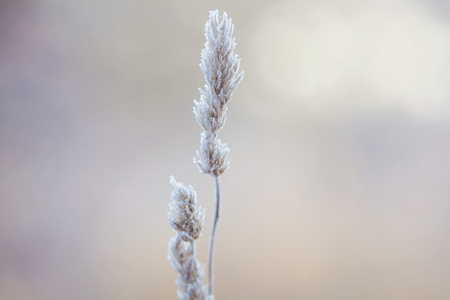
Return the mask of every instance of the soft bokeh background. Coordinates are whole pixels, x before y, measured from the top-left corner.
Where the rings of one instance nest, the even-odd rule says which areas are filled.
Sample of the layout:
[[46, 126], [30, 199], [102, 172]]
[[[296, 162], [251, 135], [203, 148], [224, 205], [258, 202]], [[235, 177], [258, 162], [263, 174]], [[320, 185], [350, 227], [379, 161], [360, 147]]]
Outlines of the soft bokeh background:
[[200, 129], [193, 118], [192, 105], [204, 80], [198, 65], [204, 41], [203, 28], [210, 9], [226, 10], [232, 18], [245, 77], [230, 103], [228, 120], [221, 137], [230, 146], [232, 167], [222, 176], [223, 214], [218, 230], [216, 254], [216, 299], [305, 299], [309, 300], [450, 299], [450, 2], [445, 0], [221, 1], [15, 0], [2, 0], [0, 6], [0, 300], [115, 300], [176, 299], [175, 273], [167, 260], [167, 243], [173, 233], [166, 219], [170, 194], [169, 174], [196, 188], [200, 204], [207, 209], [207, 226], [198, 246], [199, 259], [205, 263], [213, 206], [213, 180], [199, 173], [191, 160], [199, 143]]

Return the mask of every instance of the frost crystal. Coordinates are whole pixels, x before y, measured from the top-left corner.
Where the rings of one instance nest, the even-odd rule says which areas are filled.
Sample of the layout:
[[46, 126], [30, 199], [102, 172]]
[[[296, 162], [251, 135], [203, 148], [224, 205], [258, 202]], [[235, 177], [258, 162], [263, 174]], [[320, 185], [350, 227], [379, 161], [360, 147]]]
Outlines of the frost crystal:
[[217, 138], [218, 132], [224, 125], [226, 120], [227, 103], [231, 100], [233, 92], [243, 78], [243, 72], [238, 74], [240, 60], [234, 50], [236, 45], [235, 40], [232, 36], [234, 27], [231, 20], [224, 11], [221, 21], [219, 18], [219, 12], [216, 10], [210, 12], [209, 19], [205, 26], [205, 35], [206, 39], [205, 46], [201, 54], [201, 62], [200, 67], [203, 72], [206, 83], [204, 89], [200, 89], [200, 99], [194, 101], [194, 113], [197, 121], [204, 130], [201, 136], [201, 143], [200, 148], [197, 152], [198, 158], [193, 158], [201, 172], [218, 178], [229, 166], [228, 156], [229, 148]]
[[171, 210], [169, 213], [168, 218], [169, 222], [177, 232], [181, 239], [187, 242], [195, 240], [200, 236], [204, 223], [204, 210], [197, 206], [196, 194], [192, 186], [185, 187], [182, 183], [176, 182], [172, 175], [170, 181], [174, 188], [171, 199], [173, 199], [169, 206]]
[[193, 243], [184, 242], [178, 234], [169, 241], [169, 255], [168, 257], [174, 268], [179, 274], [179, 276], [176, 281], [179, 287], [178, 294], [179, 299], [184, 300], [202, 300], [206, 299], [207, 292], [203, 286], [202, 283], [204, 276], [204, 272], [202, 267], [195, 257], [194, 252]]

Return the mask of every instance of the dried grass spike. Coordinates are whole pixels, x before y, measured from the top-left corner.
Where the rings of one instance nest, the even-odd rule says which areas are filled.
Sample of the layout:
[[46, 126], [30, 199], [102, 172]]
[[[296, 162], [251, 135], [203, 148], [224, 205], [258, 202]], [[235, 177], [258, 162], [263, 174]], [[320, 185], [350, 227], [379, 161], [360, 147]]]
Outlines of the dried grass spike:
[[196, 194], [192, 186], [185, 187], [183, 184], [176, 181], [172, 175], [170, 181], [174, 188], [171, 199], [173, 199], [169, 206], [170, 210], [168, 217], [169, 222], [184, 241], [189, 242], [198, 238], [201, 234], [202, 229], [204, 225], [204, 210], [197, 206]]
[[204, 272], [200, 263], [196, 260], [195, 255], [194, 242], [185, 242], [178, 234], [169, 241], [169, 253], [168, 257], [175, 270], [179, 273], [179, 277], [177, 278], [176, 282], [179, 287], [177, 294], [180, 300], [205, 300], [207, 296], [207, 292], [203, 285]]

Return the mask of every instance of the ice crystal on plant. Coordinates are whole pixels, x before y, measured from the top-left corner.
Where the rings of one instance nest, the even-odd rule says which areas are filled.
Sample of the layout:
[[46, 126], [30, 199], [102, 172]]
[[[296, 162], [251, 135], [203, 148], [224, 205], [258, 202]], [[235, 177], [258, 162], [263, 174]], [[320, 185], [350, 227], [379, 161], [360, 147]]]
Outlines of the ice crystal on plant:
[[176, 281], [179, 287], [178, 298], [184, 300], [214, 300], [213, 285], [213, 250], [215, 231], [220, 214], [220, 207], [221, 197], [219, 177], [229, 166], [228, 154], [230, 149], [218, 137], [218, 133], [224, 125], [226, 120], [227, 104], [231, 100], [232, 94], [242, 79], [244, 72], [238, 73], [240, 60], [234, 50], [236, 45], [235, 40], [232, 36], [234, 27], [230, 19], [225, 12], [220, 19], [218, 10], [210, 12], [209, 18], [205, 26], [206, 47], [202, 50], [200, 67], [203, 72], [206, 84], [203, 89], [200, 89], [200, 100], [194, 100], [194, 115], [203, 130], [200, 141], [200, 147], [194, 160], [201, 172], [215, 177], [216, 187], [215, 211], [210, 241], [208, 270], [209, 280], [209, 286], [203, 286], [204, 271], [195, 257], [195, 240], [200, 236], [204, 223], [204, 212], [197, 205], [196, 194], [192, 186], [186, 187], [171, 177], [171, 182], [174, 188], [172, 195], [168, 220], [177, 233], [169, 243], [169, 259], [179, 275]]
[[209, 19], [205, 26], [205, 35], [206, 39], [205, 46], [201, 54], [201, 62], [200, 67], [203, 72], [206, 83], [204, 89], [200, 89], [200, 99], [194, 101], [194, 113], [197, 121], [204, 130], [201, 136], [201, 143], [200, 148], [197, 152], [198, 158], [193, 158], [201, 172], [218, 178], [229, 166], [228, 156], [229, 148], [217, 138], [218, 132], [224, 125], [226, 120], [227, 104], [231, 99], [233, 93], [243, 77], [243, 72], [238, 74], [240, 64], [240, 60], [234, 50], [236, 45], [235, 40], [232, 36], [234, 28], [231, 17], [229, 19], [225, 11], [220, 21], [218, 9], [210, 12]]
[[183, 240], [187, 242], [193, 241], [200, 236], [204, 223], [204, 210], [197, 206], [196, 194], [192, 186], [185, 187], [183, 184], [176, 181], [172, 175], [170, 181], [174, 188], [171, 199], [169, 216], [168, 217], [169, 222]]
[[169, 246], [169, 257], [168, 257], [174, 268], [179, 274], [176, 282], [180, 289], [177, 292], [179, 299], [184, 300], [202, 300], [207, 299], [207, 292], [203, 285], [204, 272], [202, 266], [196, 259], [194, 253], [193, 242], [186, 242], [178, 235], [170, 239]]

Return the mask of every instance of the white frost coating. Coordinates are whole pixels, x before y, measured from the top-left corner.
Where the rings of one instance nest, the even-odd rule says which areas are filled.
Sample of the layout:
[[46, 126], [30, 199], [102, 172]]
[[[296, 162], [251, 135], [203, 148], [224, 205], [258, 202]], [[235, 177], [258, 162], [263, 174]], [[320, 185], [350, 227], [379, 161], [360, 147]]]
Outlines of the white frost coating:
[[203, 285], [204, 272], [202, 266], [196, 259], [194, 253], [193, 242], [184, 242], [178, 234], [169, 241], [169, 255], [168, 257], [174, 268], [179, 274], [176, 282], [179, 287], [177, 293], [180, 300], [202, 300], [207, 299], [207, 292]]
[[229, 166], [228, 156], [229, 148], [217, 138], [218, 132], [224, 125], [226, 120], [227, 103], [231, 100], [233, 92], [239, 84], [243, 77], [244, 72], [238, 73], [240, 60], [234, 50], [236, 45], [235, 40], [232, 36], [234, 27], [230, 19], [224, 11], [221, 21], [219, 18], [219, 12], [216, 10], [210, 12], [209, 19], [205, 25], [205, 38], [206, 36], [205, 48], [202, 50], [200, 67], [203, 72], [206, 83], [204, 89], [200, 89], [200, 100], [194, 100], [194, 113], [197, 121], [204, 130], [201, 136], [200, 148], [197, 152], [198, 158], [193, 159], [201, 172], [218, 178]]
[[233, 24], [225, 12], [219, 21], [219, 11], [215, 10], [210, 12], [209, 18], [205, 26], [205, 32], [206, 42], [201, 54], [201, 62], [200, 67], [203, 72], [206, 83], [203, 89], [200, 89], [200, 99], [194, 101], [194, 113], [197, 121], [203, 129], [201, 136], [200, 147], [194, 160], [201, 172], [215, 177], [216, 185], [216, 198], [215, 213], [210, 243], [208, 271], [209, 277], [209, 286], [203, 286], [204, 271], [200, 264], [195, 257], [195, 240], [200, 236], [204, 223], [204, 210], [197, 206], [196, 194], [192, 186], [186, 187], [171, 177], [171, 183], [174, 187], [168, 220], [178, 234], [169, 241], [169, 259], [179, 275], [176, 281], [179, 287], [178, 298], [184, 300], [214, 300], [213, 291], [213, 250], [215, 231], [220, 213], [220, 190], [219, 177], [229, 166], [228, 156], [229, 148], [218, 137], [218, 132], [224, 126], [226, 119], [227, 104], [231, 100], [232, 94], [242, 79], [244, 72], [238, 73], [240, 60], [234, 52], [236, 44], [233, 36]]
[[173, 201], [169, 204], [170, 210], [168, 217], [168, 221], [177, 232], [181, 239], [187, 242], [191, 242], [198, 238], [201, 234], [202, 229], [204, 225], [205, 211], [197, 206], [196, 194], [192, 186], [185, 187], [182, 183], [176, 182], [173, 176], [171, 176], [170, 181], [174, 188], [171, 199]]

